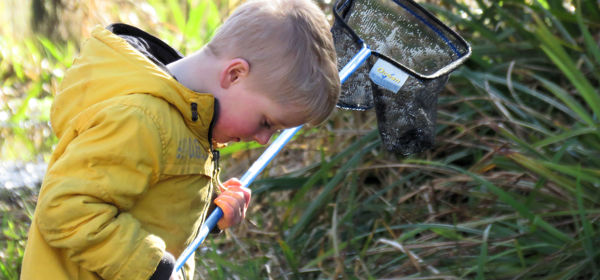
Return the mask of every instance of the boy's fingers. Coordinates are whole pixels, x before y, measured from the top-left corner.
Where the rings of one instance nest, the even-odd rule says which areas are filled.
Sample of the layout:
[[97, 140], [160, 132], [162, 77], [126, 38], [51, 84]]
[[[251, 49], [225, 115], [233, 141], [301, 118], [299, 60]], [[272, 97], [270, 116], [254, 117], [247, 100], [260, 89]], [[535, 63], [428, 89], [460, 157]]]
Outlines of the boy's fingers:
[[[238, 194], [223, 194], [217, 198], [219, 202], [220, 203], [232, 209], [238, 209], [242, 210], [241, 203], [241, 202], [243, 198]], [[217, 200], [214, 202], [217, 203]]]
[[240, 223], [245, 217], [245, 213], [251, 198], [251, 190], [242, 186], [241, 182], [237, 178], [233, 178], [223, 183], [220, 187], [222, 192], [215, 200], [215, 204], [220, 207], [223, 212], [223, 216], [217, 224], [221, 230]]
[[229, 187], [229, 186], [233, 186], [235, 185], [240, 186], [242, 185], [241, 181], [237, 178], [230, 178], [230, 179], [223, 183], [223, 185]]
[[236, 178], [232, 178], [223, 183], [219, 187], [220, 191], [223, 192], [227, 190], [229, 188], [233, 186], [242, 186], [242, 183]]
[[215, 204], [220, 207], [223, 212], [223, 217], [218, 221], [218, 225], [220, 229], [224, 229], [229, 227], [240, 223], [245, 216], [245, 208], [242, 204], [244, 203], [242, 195], [240, 194], [227, 191], [219, 196], [215, 201]]
[[231, 214], [233, 210], [228, 204], [224, 203], [223, 202], [220, 206], [216, 199], [215, 202], [223, 212], [223, 216], [217, 223], [218, 227], [222, 230], [227, 228], [233, 225], [233, 221], [231, 221]]
[[239, 194], [242, 199], [243, 197], [245, 209], [246, 208], [247, 208], [251, 199], [251, 191], [249, 188], [238, 186], [233, 186], [227, 189], [230, 191], [234, 193]]

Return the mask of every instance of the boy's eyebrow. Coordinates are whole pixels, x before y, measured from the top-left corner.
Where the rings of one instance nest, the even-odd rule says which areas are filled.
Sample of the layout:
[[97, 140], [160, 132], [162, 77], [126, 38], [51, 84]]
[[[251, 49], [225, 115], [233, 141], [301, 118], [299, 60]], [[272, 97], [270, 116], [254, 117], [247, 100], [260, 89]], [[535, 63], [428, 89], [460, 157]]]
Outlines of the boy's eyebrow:
[[274, 118], [266, 117], [267, 119], [267, 121], [269, 121], [271, 125], [271, 127], [279, 129], [283, 129], [297, 126], [297, 125], [285, 122], [286, 121], [279, 120]]

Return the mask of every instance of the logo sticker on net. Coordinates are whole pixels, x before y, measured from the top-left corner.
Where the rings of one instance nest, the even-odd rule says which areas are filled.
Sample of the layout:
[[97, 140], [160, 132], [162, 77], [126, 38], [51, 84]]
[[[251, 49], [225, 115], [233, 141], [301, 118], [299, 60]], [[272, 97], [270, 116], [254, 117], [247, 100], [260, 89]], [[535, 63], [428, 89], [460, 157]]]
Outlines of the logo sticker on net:
[[395, 66], [388, 62], [384, 60], [378, 59], [370, 71], [369, 76], [374, 83], [391, 91], [397, 93], [402, 86], [406, 81], [409, 75], [407, 74]]

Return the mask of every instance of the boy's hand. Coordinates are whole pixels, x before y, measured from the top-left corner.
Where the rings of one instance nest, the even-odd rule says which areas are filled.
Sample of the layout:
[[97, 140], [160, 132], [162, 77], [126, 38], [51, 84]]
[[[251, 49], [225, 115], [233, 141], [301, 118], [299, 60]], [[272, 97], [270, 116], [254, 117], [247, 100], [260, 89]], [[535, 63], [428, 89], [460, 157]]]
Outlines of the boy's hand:
[[243, 220], [251, 198], [251, 190], [242, 186], [241, 182], [237, 178], [232, 178], [224, 183], [220, 188], [222, 192], [215, 200], [214, 202], [223, 212], [223, 216], [217, 223], [218, 227], [222, 230], [238, 224]]

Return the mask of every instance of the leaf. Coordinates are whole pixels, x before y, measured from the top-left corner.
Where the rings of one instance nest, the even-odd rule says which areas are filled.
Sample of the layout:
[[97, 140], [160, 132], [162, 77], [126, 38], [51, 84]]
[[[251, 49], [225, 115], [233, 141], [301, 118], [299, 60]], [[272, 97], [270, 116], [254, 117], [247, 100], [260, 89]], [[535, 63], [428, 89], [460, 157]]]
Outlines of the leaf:
[[596, 247], [594, 246], [594, 242], [598, 237], [595, 233], [592, 225], [587, 217], [583, 199], [582, 197], [585, 195], [582, 190], [582, 187], [580, 183], [580, 178], [581, 177], [577, 176], [576, 188], [576, 197], [579, 214], [579, 217], [583, 226], [583, 234], [582, 241], [585, 253], [587, 254], [587, 257], [591, 264], [592, 269], [595, 275], [598, 275], [598, 269], [595, 258]]
[[180, 4], [178, 0], [167, 0], [167, 3], [172, 16], [180, 33], [184, 33], [185, 32], [186, 24], [186, 19], [184, 16], [184, 9]]
[[533, 144], [533, 148], [541, 148], [553, 144], [560, 142], [583, 135], [589, 134], [593, 134], [597, 135], [600, 133], [600, 129], [596, 128], [585, 127], [583, 128], [579, 128], [572, 130], [567, 131], [560, 134], [545, 138]]
[[591, 57], [594, 58], [597, 64], [600, 65], [600, 48], [587, 27], [586, 26], [582, 15], [582, 11], [581, 0], [576, 0], [576, 15], [577, 23], [583, 35], [585, 45], [588, 52]]
[[572, 110], [589, 126], [595, 126], [596, 124], [594, 120], [588, 113], [584, 107], [568, 93], [562, 88], [553, 82], [549, 80], [538, 75], [533, 74], [531, 76], [540, 81], [542, 85], [563, 102]]
[[487, 261], [488, 253], [488, 240], [490, 229], [491, 231], [492, 224], [489, 224], [484, 231], [482, 239], [480, 254], [478, 261], [477, 279], [485, 279], [484, 273]]
[[547, 179], [553, 181], [559, 185], [572, 194], [575, 192], [575, 187], [571, 179], [565, 178], [554, 173], [538, 161], [534, 159], [530, 158], [518, 153], [513, 153], [507, 156], [509, 158], [522, 166]]
[[283, 239], [278, 239], [277, 241], [288, 263], [291, 267], [293, 272], [297, 275], [299, 273], [298, 268], [298, 263], [297, 259], [294, 254], [294, 252]]
[[535, 33], [541, 41], [541, 48], [570, 81], [590, 107], [596, 116], [600, 116], [600, 95], [575, 65], [575, 63], [560, 44], [560, 42], [548, 29], [543, 22], [538, 17], [534, 17], [537, 24], [537, 28]]

